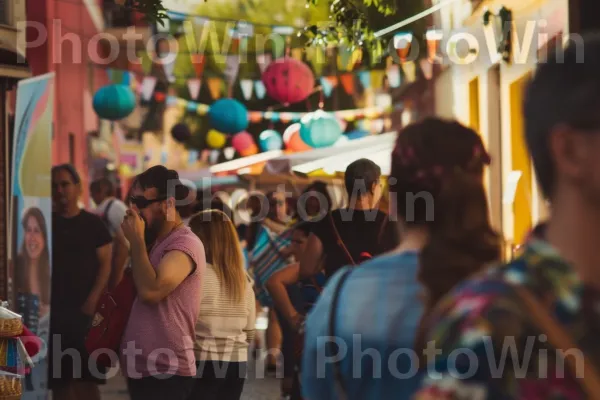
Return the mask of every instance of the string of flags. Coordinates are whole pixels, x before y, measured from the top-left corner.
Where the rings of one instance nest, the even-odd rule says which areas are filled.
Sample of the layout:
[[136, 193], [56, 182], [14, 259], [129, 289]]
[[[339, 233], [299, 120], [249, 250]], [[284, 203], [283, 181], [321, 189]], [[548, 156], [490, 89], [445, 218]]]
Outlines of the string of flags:
[[[339, 119], [342, 119], [348, 122], [365, 119], [378, 119], [388, 114], [392, 111], [392, 106], [390, 101], [389, 103], [361, 109], [355, 109], [331, 111], [332, 115]], [[310, 112], [287, 112], [265, 111], [248, 111], [248, 118], [250, 122], [258, 123], [264, 120], [268, 120], [272, 122], [280, 122], [287, 123], [300, 121], [304, 115]], [[173, 96], [168, 96], [165, 103], [169, 106], [175, 106], [184, 108], [189, 112], [194, 112], [202, 116], [208, 113], [210, 109], [210, 105], [187, 100]]]
[[[386, 83], [392, 89], [400, 87], [404, 82], [411, 83], [417, 79], [417, 64], [413, 62], [406, 62], [401, 65], [391, 64], [386, 69], [376, 70], [367, 70], [352, 72], [345, 72], [335, 75], [323, 76], [317, 79], [325, 97], [329, 98], [336, 87], [341, 86], [348, 95], [353, 95], [358, 90], [359, 86], [366, 90], [370, 89], [377, 91], [383, 88]], [[154, 93], [159, 78], [152, 76], [144, 76], [132, 71], [121, 71], [108, 69], [107, 72], [112, 82], [130, 85], [139, 93], [143, 101], [149, 101], [153, 99], [160, 102], [165, 101], [166, 97], [165, 93]], [[186, 79], [186, 83], [190, 100], [194, 101], [198, 99], [203, 85], [208, 88], [211, 98], [216, 100], [231, 93], [232, 85], [236, 81], [232, 74], [237, 74], [237, 70], [225, 79], [217, 76], [202, 77], [194, 77]], [[260, 100], [266, 97], [266, 89], [261, 79], [241, 79], [237, 81], [241, 90], [243, 98], [248, 101], [255, 97]], [[425, 79], [431, 79], [433, 74], [433, 65], [424, 59], [419, 65]]]

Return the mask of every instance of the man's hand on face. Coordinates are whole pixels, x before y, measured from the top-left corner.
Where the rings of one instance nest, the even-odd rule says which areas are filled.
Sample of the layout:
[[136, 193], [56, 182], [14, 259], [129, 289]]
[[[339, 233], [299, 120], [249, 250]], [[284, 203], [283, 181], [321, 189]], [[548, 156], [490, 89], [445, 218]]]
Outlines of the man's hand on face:
[[144, 242], [144, 237], [145, 225], [144, 221], [139, 214], [135, 210], [128, 210], [121, 226], [125, 237], [129, 243], [133, 244], [135, 243]]

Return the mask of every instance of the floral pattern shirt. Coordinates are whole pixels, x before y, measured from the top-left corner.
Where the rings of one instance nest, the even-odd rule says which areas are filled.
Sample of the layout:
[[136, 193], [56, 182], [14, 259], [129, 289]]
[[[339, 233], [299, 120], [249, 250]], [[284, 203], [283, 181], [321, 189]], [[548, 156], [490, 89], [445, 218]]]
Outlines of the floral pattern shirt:
[[[574, 400], [590, 398], [583, 391], [582, 380], [573, 377], [560, 353], [549, 344], [546, 335], [537, 328], [518, 299], [512, 285], [523, 285], [534, 295], [566, 331], [588, 361], [597, 368], [600, 364], [600, 315], [597, 311], [600, 305], [600, 295], [585, 288], [573, 270], [546, 241], [534, 235], [517, 258], [508, 264], [492, 268], [482, 275], [460, 285], [441, 303], [437, 311], [427, 322], [429, 343], [434, 342], [437, 355], [426, 358], [427, 371], [415, 398], [419, 400], [432, 399], [489, 399]], [[577, 375], [584, 365], [578, 358]], [[578, 356], [575, 349], [566, 356]]]

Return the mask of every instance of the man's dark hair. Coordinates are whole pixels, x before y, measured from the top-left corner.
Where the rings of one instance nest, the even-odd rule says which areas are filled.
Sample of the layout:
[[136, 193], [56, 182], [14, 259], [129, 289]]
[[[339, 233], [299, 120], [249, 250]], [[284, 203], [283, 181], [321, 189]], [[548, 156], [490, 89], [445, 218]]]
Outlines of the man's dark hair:
[[305, 236], [309, 236], [313, 227], [313, 226], [310, 222], [304, 221], [293, 226], [293, 229], [302, 232]]
[[[177, 171], [168, 169], [163, 166], [159, 165], [150, 168], [138, 176], [138, 183], [143, 190], [153, 188], [157, 189], [157, 197], [172, 197], [179, 201], [186, 199], [189, 195], [190, 189], [181, 183]], [[177, 205], [177, 209], [181, 208]]]
[[598, 131], [600, 127], [600, 58], [600, 34], [589, 34], [582, 37], [573, 38], [566, 48], [558, 47], [554, 54], [549, 56], [547, 62], [540, 63], [536, 72], [527, 89], [524, 105], [525, 127], [525, 137], [541, 189], [546, 198], [551, 197], [556, 181], [556, 173], [549, 146], [549, 137], [553, 129], [562, 124], [581, 131]]
[[81, 179], [79, 174], [76, 169], [72, 164], [66, 163], [65, 164], [61, 164], [53, 167], [51, 171], [52, 175], [57, 172], [61, 171], [65, 171], [70, 175], [72, 180], [74, 184], [78, 184], [81, 183]]
[[368, 159], [359, 159], [350, 164], [345, 171], [345, 188], [350, 198], [354, 192], [364, 195], [368, 193], [371, 189], [374, 183], [378, 182], [381, 177], [381, 168], [374, 162]]
[[90, 192], [94, 194], [97, 193], [104, 193], [108, 196], [115, 196], [115, 188], [111, 180], [105, 177], [96, 180], [91, 183], [90, 188]]

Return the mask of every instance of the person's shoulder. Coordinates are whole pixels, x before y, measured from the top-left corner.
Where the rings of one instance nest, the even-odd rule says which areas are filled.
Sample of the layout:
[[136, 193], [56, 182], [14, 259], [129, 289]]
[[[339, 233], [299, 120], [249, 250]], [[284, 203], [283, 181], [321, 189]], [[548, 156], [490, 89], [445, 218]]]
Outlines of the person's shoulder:
[[87, 224], [90, 223], [95, 225], [100, 224], [104, 227], [104, 222], [103, 222], [101, 217], [97, 213], [88, 211], [89, 210], [82, 209], [79, 215], [79, 220]]
[[[481, 342], [500, 333], [516, 336], [523, 331], [522, 326], [527, 321], [524, 317], [522, 306], [513, 288], [514, 284], [510, 281], [522, 265], [519, 261], [509, 263], [491, 267], [484, 273], [461, 283], [454, 289], [436, 306], [436, 310], [432, 317], [429, 339], [435, 341], [442, 349], [468, 347], [474, 347]], [[512, 333], [507, 333], [506, 318], [512, 321], [510, 329]]]
[[193, 255], [193, 260], [198, 261], [204, 259], [204, 246], [201, 240], [193, 233], [189, 227], [185, 226], [178, 229], [178, 231], [168, 237], [169, 242], [166, 244], [165, 251], [171, 251], [176, 250], [183, 251], [189, 254]]

